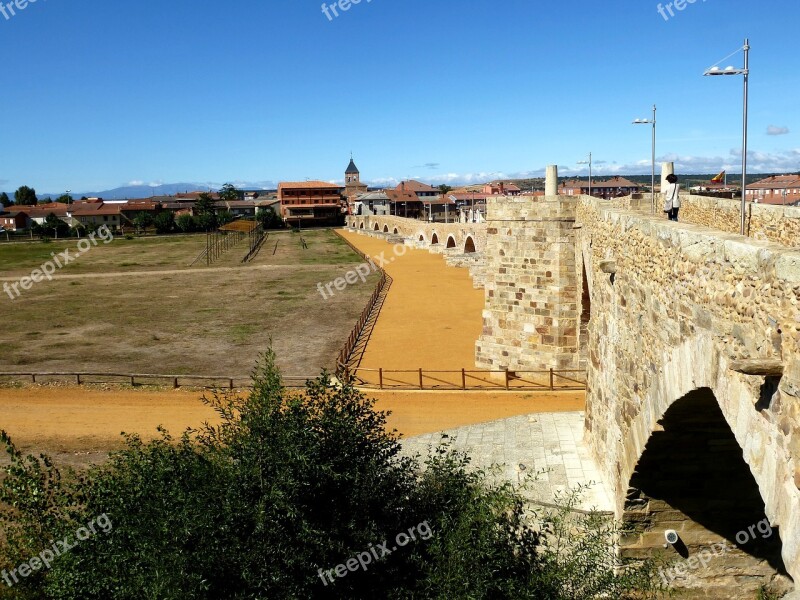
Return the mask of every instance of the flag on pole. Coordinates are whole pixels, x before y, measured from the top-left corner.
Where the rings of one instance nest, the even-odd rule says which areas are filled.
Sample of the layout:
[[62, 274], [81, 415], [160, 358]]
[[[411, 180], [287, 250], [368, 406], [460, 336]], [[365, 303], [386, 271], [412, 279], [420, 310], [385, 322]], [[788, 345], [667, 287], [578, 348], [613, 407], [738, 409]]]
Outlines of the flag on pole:
[[723, 183], [725, 180], [726, 171], [724, 169], [722, 172], [711, 180], [711, 183]]

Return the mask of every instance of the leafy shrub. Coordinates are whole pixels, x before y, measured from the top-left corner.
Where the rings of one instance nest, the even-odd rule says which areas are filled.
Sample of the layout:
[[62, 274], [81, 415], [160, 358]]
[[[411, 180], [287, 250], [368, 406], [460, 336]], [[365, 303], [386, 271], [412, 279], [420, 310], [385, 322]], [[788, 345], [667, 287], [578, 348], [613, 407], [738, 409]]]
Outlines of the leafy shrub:
[[[509, 484], [493, 484], [484, 471], [471, 469], [468, 455], [454, 451], [445, 439], [425, 462], [402, 456], [398, 437], [386, 431], [386, 415], [350, 383], [335, 386], [325, 373], [301, 393], [284, 390], [272, 351], [261, 358], [254, 374], [254, 391], [243, 397], [227, 391], [204, 400], [220, 414], [220, 424], [185, 433], [177, 440], [162, 430], [160, 439], [147, 443], [131, 434], [123, 451], [113, 454], [109, 463], [79, 476], [61, 472], [46, 458], [22, 457], [5, 434], [0, 439], [8, 447], [12, 462], [0, 487], [0, 514], [7, 538], [0, 548], [0, 568], [12, 568], [99, 515], [107, 514], [113, 522], [112, 532], [90, 538], [56, 560], [51, 570], [38, 572], [14, 588], [15, 597], [72, 599], [293, 598], [472, 598], [580, 600], [591, 598], [653, 598], [658, 592], [650, 563], [628, 566], [619, 563], [613, 552], [614, 527], [596, 517], [580, 517], [577, 525], [568, 503], [561, 509], [537, 515], [530, 513], [518, 490]], [[429, 540], [418, 540], [361, 570], [325, 584], [320, 574], [426, 521], [433, 533]]]

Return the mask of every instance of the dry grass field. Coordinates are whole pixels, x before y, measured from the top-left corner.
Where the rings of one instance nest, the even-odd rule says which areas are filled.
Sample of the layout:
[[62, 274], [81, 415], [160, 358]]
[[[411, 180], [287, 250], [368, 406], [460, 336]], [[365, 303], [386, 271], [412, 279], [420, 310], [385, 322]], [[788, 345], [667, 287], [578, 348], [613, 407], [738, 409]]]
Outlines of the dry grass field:
[[[272, 342], [285, 375], [316, 375], [324, 367], [332, 368], [337, 353], [378, 282], [375, 275], [366, 283], [353, 285], [325, 301], [317, 291], [317, 282], [328, 283], [362, 261], [333, 231], [317, 230], [302, 233], [309, 250], [303, 250], [298, 234], [286, 232], [272, 234], [256, 260], [243, 267], [240, 262], [247, 249], [243, 243], [209, 268], [187, 266], [205, 246], [205, 236], [183, 236], [171, 238], [116, 239], [108, 245], [101, 244], [56, 274], [54, 281], [42, 281], [13, 301], [4, 294], [0, 296], [0, 311], [4, 321], [0, 331], [0, 371], [87, 371], [241, 376], [249, 374], [258, 354]], [[19, 277], [28, 273], [61, 247], [74, 247], [74, 240], [65, 243], [0, 245], [0, 278]]]

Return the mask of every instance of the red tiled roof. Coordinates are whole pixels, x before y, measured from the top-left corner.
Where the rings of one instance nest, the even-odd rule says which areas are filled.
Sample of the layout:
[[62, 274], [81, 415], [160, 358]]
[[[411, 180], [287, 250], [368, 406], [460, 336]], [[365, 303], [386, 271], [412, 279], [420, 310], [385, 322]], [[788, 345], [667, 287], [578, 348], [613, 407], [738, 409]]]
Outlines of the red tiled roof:
[[800, 175], [782, 175], [778, 176], [772, 176], [755, 182], [748, 185], [748, 189], [775, 189], [800, 188]]
[[306, 181], [302, 182], [280, 182], [278, 188], [279, 192], [284, 189], [324, 189], [337, 190], [341, 188], [342, 186], [321, 181]]
[[407, 191], [393, 190], [386, 190], [385, 192], [388, 198], [392, 202], [421, 202], [422, 199], [417, 196], [414, 192], [406, 190]]
[[437, 190], [431, 186], [415, 180], [410, 180], [402, 182], [396, 187], [396, 191], [403, 191], [403, 190], [416, 193], [421, 192], [436, 192]]

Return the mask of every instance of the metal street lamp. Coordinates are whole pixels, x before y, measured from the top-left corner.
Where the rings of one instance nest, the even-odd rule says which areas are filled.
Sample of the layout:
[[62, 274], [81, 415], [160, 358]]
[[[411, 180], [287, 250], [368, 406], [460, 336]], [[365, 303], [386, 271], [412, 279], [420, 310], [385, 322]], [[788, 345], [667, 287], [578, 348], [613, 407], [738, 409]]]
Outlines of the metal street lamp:
[[738, 69], [731, 66], [721, 69], [717, 66], [713, 66], [704, 72], [704, 76], [716, 76], [743, 75], [744, 81], [743, 122], [742, 165], [742, 185], [741, 216], [740, 231], [741, 235], [746, 235], [746, 202], [747, 182], [746, 178], [747, 172], [747, 154], [748, 132], [748, 94], [749, 72], [749, 52], [750, 50], [749, 39], [745, 39], [743, 47], [737, 50], [734, 54], [740, 50], [744, 50], [744, 68]]
[[651, 190], [651, 210], [654, 215], [656, 211], [655, 192], [655, 166], [656, 144], [656, 126], [657, 122], [656, 117], [657, 109], [655, 103], [653, 106], [653, 116], [651, 120], [641, 119], [637, 119], [633, 121], [633, 124], [652, 124], [652, 167]]
[[588, 194], [591, 198], [592, 194], [592, 152], [589, 152], [589, 161], [578, 161], [578, 165], [584, 165], [588, 164], [589, 168], [589, 192]]

